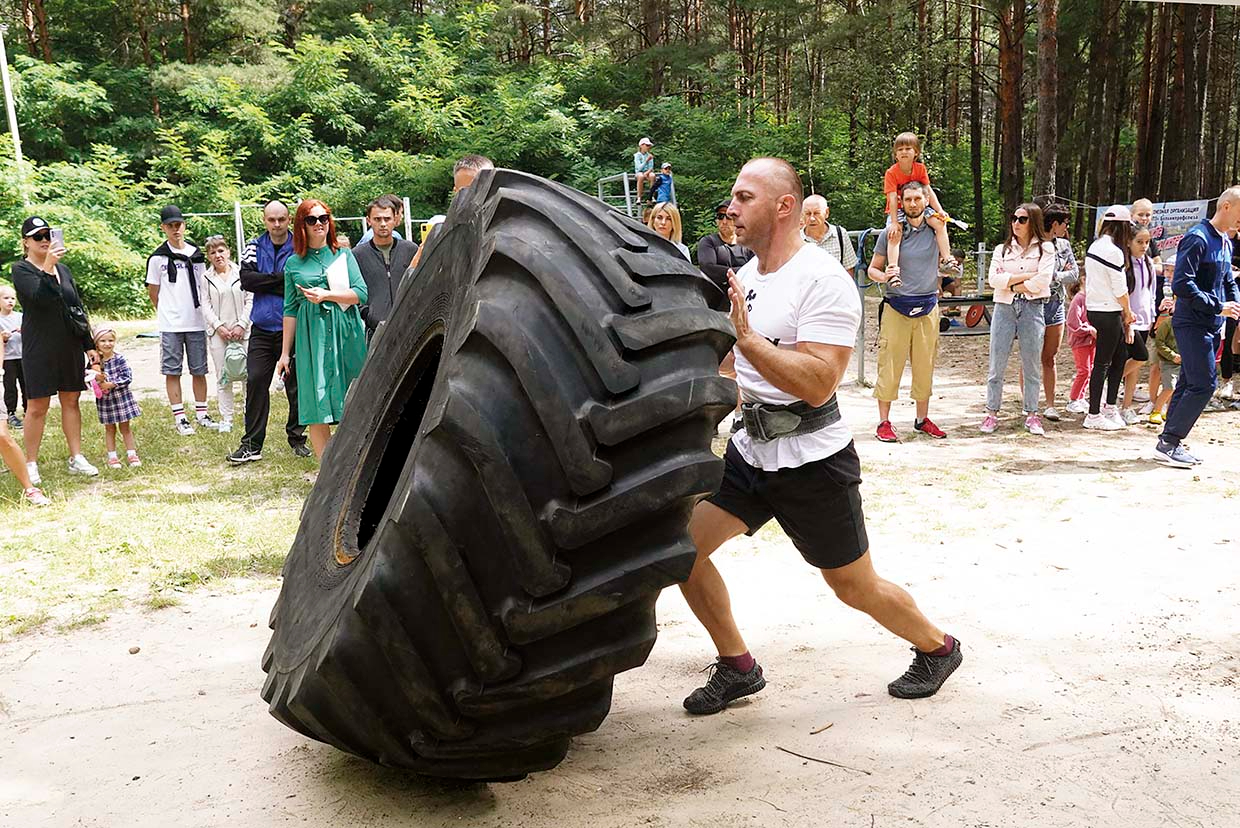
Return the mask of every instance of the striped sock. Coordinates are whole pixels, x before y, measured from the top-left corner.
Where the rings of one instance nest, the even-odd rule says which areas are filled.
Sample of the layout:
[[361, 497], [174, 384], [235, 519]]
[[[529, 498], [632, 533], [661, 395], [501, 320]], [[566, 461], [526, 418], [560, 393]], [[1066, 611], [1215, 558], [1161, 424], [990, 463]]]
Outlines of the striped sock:
[[208, 416], [208, 405], [206, 401], [195, 401], [195, 411], [197, 419], [201, 420]]
[[171, 409], [174, 422], [178, 422], [185, 418], [184, 408], [184, 404], [172, 404]]

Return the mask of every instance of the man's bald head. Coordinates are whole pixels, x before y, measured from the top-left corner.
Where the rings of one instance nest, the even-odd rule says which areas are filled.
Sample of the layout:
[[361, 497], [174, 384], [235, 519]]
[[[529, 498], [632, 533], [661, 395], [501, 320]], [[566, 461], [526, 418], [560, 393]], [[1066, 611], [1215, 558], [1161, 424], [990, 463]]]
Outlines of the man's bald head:
[[1218, 206], [1225, 204], [1236, 204], [1240, 203], [1240, 185], [1236, 185], [1228, 188], [1218, 197]]
[[813, 210], [822, 212], [826, 212], [829, 208], [827, 200], [821, 195], [816, 194], [808, 196], [804, 200], [802, 206], [803, 211]]
[[793, 166], [780, 158], [762, 157], [748, 161], [741, 170], [732, 189], [733, 200], [727, 212], [734, 220], [739, 240], [762, 257], [773, 243], [777, 247], [790, 245], [794, 241], [799, 243], [803, 190], [800, 178]]
[[793, 196], [795, 210], [799, 213], [804, 198], [803, 187], [800, 177], [795, 168], [784, 159], [773, 157], [760, 157], [751, 160], [742, 169], [742, 174], [751, 171], [765, 181], [769, 188], [768, 192], [772, 198], [777, 199], [785, 195]]
[[265, 204], [263, 210], [264, 216], [271, 215], [289, 215], [289, 208], [281, 201], [277, 199], [273, 199]]

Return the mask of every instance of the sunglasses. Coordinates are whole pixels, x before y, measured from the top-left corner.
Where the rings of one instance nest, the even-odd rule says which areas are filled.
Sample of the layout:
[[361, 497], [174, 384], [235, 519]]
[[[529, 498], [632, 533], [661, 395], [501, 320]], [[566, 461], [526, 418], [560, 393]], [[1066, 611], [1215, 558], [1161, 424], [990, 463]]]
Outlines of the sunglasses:
[[1010, 217], [1013, 223], [1017, 223], [1023, 225], [1029, 223], [1029, 216], [1018, 216], [1014, 215]]
[[50, 241], [51, 235], [49, 230], [41, 230], [28, 237], [37, 242], [43, 242]]
[[731, 218], [725, 213], [720, 213], [715, 216], [716, 221], [725, 220]]
[[311, 226], [321, 224], [324, 226], [328, 226], [330, 219], [330, 214], [323, 214], [321, 215], [308, 215], [303, 219], [306, 225]]

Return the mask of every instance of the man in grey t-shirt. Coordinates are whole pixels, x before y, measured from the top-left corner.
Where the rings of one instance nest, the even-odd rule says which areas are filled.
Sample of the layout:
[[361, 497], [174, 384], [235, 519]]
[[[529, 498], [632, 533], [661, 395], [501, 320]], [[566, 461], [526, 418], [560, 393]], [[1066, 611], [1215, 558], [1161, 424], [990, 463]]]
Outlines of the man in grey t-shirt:
[[902, 192], [903, 221], [897, 226], [898, 238], [891, 239], [900, 243], [900, 266], [889, 266], [887, 262], [888, 231], [884, 229], [878, 237], [868, 272], [871, 280], [886, 284], [886, 301], [880, 323], [878, 378], [874, 393], [878, 406], [880, 421], [876, 431], [876, 438], [884, 442], [900, 442], [890, 420], [891, 402], [898, 398], [899, 385], [906, 364], [911, 361], [912, 375], [911, 396], [917, 406], [914, 429], [938, 440], [947, 435], [928, 418], [928, 413], [939, 332], [938, 290], [940, 283], [938, 247], [934, 231], [925, 221], [926, 189], [918, 182], [909, 182]]

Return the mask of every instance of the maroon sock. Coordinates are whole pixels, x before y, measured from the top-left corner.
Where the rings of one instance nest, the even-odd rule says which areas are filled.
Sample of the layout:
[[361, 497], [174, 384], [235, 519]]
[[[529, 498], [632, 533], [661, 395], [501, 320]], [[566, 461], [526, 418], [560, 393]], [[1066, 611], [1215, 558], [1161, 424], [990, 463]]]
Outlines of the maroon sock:
[[945, 656], [951, 653], [955, 645], [955, 640], [950, 634], [945, 634], [944, 645], [936, 650], [926, 653], [928, 655], [939, 657]]
[[738, 656], [719, 656], [718, 660], [742, 673], [747, 673], [752, 670], [755, 664], [755, 660], [747, 650], [746, 652]]

